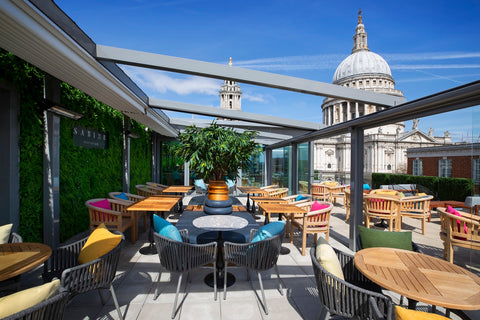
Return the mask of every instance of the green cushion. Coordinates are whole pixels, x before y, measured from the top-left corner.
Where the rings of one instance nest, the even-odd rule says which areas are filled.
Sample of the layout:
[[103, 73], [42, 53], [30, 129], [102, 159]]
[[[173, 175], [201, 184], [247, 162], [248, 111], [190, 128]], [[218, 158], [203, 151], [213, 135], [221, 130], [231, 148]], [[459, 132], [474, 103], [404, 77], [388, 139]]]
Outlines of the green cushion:
[[374, 229], [367, 228], [363, 226], [358, 226], [359, 228], [361, 244], [362, 248], [379, 247], [383, 247], [403, 249], [412, 251], [412, 232], [393, 232]]

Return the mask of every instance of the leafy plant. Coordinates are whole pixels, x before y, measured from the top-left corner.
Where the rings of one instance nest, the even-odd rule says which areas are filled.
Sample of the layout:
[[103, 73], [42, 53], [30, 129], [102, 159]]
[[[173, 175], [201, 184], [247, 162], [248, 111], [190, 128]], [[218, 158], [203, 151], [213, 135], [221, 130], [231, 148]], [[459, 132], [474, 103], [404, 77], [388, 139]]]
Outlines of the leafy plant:
[[190, 162], [190, 167], [194, 170], [197, 175], [205, 180], [225, 180], [227, 177], [233, 180], [237, 178], [239, 169], [247, 169], [251, 162], [252, 156], [260, 153], [261, 149], [259, 144], [254, 141], [257, 132], [247, 130], [242, 133], [238, 133], [231, 128], [226, 128], [219, 126], [215, 121], [209, 127], [199, 128], [194, 125], [187, 127], [178, 137], [179, 143], [175, 149], [175, 154], [186, 161]]

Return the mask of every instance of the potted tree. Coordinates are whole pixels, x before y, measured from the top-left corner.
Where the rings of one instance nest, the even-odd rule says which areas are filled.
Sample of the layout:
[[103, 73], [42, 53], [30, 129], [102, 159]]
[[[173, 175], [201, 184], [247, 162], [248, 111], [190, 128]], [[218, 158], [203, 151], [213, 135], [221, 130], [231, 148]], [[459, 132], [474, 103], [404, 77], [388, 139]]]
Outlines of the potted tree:
[[178, 137], [179, 143], [175, 151], [175, 154], [190, 163], [190, 167], [195, 171], [196, 175], [209, 182], [208, 199], [212, 201], [229, 201], [228, 190], [225, 182], [227, 178], [233, 180], [237, 179], [239, 169], [247, 169], [252, 160], [252, 156], [261, 152], [261, 148], [259, 144], [254, 141], [257, 132], [247, 130], [242, 133], [238, 133], [231, 128], [223, 128], [214, 121], [210, 126], [203, 128], [199, 128], [194, 125], [187, 127]]

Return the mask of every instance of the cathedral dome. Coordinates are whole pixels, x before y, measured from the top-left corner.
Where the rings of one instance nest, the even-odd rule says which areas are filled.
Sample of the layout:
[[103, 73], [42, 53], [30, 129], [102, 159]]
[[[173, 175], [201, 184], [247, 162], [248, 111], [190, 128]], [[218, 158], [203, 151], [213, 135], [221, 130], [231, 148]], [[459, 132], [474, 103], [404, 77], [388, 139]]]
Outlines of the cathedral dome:
[[333, 78], [333, 83], [337, 83], [347, 78], [364, 74], [373, 75], [371, 74], [387, 76], [392, 79], [391, 71], [389, 66], [387, 62], [379, 55], [373, 52], [366, 50], [361, 50], [353, 53], [341, 62], [337, 68]]

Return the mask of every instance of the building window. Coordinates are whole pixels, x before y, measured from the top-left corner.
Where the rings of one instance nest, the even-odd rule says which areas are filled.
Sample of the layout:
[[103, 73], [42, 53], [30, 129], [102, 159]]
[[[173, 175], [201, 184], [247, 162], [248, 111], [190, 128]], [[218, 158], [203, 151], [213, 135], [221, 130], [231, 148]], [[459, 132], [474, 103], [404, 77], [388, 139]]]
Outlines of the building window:
[[452, 175], [452, 160], [450, 159], [440, 159], [438, 168], [439, 172], [438, 176], [441, 177], [451, 177]]
[[412, 175], [418, 176], [422, 176], [423, 174], [422, 160], [418, 159], [414, 159], [413, 162]]
[[472, 177], [474, 181], [475, 186], [476, 185], [480, 184], [480, 159], [478, 158], [474, 159], [473, 160], [473, 170]]

